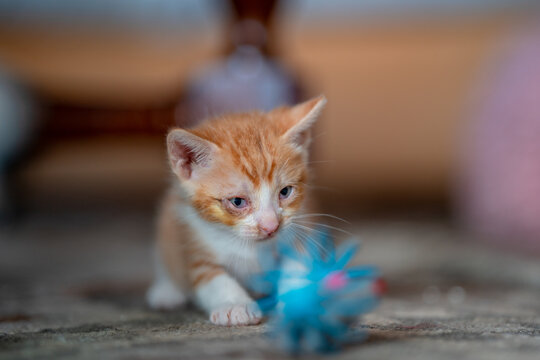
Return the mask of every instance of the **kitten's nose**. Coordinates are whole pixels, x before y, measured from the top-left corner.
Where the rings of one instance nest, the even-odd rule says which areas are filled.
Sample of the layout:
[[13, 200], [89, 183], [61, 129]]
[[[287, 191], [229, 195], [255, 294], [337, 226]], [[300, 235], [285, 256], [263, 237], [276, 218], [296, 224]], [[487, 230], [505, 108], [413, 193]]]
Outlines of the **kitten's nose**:
[[273, 235], [278, 229], [279, 227], [279, 222], [275, 214], [270, 214], [272, 215], [267, 215], [260, 218], [258, 226], [260, 231], [269, 236]]

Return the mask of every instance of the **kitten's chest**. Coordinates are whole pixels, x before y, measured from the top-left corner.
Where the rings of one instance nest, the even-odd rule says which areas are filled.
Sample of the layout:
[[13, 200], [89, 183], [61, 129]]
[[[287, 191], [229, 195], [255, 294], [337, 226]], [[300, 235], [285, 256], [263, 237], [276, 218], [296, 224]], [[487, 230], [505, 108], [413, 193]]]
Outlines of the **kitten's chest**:
[[250, 275], [256, 272], [260, 269], [258, 259], [258, 254], [257, 247], [253, 244], [247, 244], [225, 232], [210, 226], [200, 227], [197, 230], [200, 239], [204, 245], [212, 254], [220, 265], [221, 265], [231, 274], [243, 282], [247, 281]]
[[248, 281], [249, 277], [260, 270], [257, 251], [255, 246], [245, 247], [247, 246], [240, 246], [237, 244], [232, 245], [230, 244], [219, 249], [216, 255], [219, 261], [227, 270], [231, 274], [244, 283]]

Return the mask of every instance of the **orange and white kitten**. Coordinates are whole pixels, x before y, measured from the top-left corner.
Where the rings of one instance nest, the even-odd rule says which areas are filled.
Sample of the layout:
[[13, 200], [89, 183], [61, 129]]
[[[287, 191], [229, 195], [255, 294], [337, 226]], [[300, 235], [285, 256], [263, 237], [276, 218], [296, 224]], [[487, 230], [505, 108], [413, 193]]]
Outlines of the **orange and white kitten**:
[[255, 112], [222, 116], [208, 121], [193, 129], [173, 129], [167, 136], [168, 156], [175, 180], [162, 205], [158, 226], [155, 281], [147, 293], [147, 300], [152, 308], [171, 308], [181, 305], [189, 298], [210, 315], [210, 322], [221, 325], [243, 325], [256, 324], [261, 321], [261, 312], [244, 287], [250, 276], [259, 270], [258, 251], [262, 244], [284, 235], [295, 217], [303, 211], [306, 192], [308, 148], [311, 139], [310, 129], [327, 101], [323, 95], [292, 107], [282, 107], [266, 113]]

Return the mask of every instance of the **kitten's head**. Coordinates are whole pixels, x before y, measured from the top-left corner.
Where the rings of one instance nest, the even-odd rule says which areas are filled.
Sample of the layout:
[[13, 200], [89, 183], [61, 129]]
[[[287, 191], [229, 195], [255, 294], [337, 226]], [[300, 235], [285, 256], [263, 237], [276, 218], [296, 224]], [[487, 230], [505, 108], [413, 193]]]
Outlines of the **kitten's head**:
[[304, 199], [307, 176], [308, 147], [311, 139], [310, 130], [326, 101], [323, 95], [292, 107], [282, 107], [266, 113], [251, 113], [227, 115], [208, 121], [193, 129], [175, 129], [168, 134], [167, 141], [169, 160], [173, 171], [191, 200], [193, 206], [200, 216], [205, 220], [226, 225], [240, 238], [254, 241], [267, 239], [290, 222], [293, 215], [300, 210]]

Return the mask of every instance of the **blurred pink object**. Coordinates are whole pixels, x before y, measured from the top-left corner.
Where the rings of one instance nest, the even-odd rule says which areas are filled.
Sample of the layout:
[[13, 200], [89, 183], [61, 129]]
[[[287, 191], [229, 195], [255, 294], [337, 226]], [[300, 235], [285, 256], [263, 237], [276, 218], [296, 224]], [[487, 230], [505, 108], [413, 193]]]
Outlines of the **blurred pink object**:
[[508, 43], [507, 51], [486, 84], [479, 108], [465, 143], [465, 168], [461, 198], [462, 213], [469, 227], [481, 234], [486, 241], [521, 250], [540, 253], [540, 26], [536, 25], [522, 32]]
[[326, 289], [334, 290], [338, 290], [346, 286], [348, 282], [347, 275], [342, 271], [335, 271], [327, 275], [327, 276], [324, 283]]

